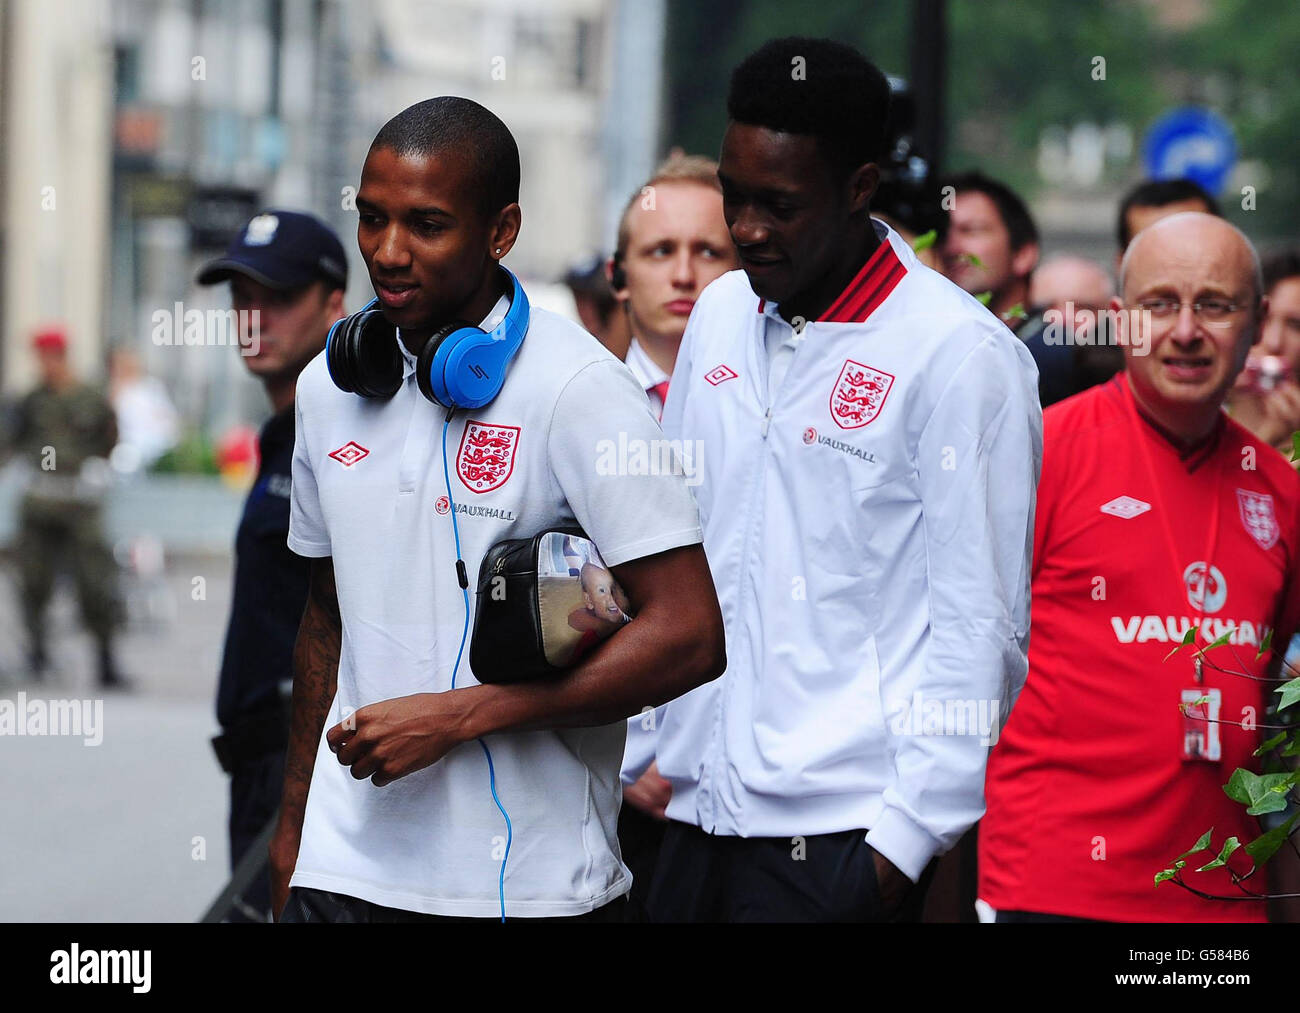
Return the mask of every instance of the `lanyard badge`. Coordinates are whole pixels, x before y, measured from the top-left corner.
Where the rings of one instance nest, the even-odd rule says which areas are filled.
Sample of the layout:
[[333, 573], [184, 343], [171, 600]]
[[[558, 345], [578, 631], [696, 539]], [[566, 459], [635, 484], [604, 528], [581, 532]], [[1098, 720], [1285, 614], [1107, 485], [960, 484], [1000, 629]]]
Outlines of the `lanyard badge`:
[[1186, 761], [1220, 762], [1222, 756], [1219, 719], [1221, 704], [1221, 691], [1216, 688], [1198, 687], [1182, 690], [1180, 696], [1181, 730], [1181, 760]]
[[[1196, 686], [1179, 691], [1181, 754], [1182, 761], [1220, 762], [1222, 755], [1219, 720], [1222, 699], [1220, 688], [1205, 688], [1202, 644], [1197, 646], [1193, 664]], [[1128, 395], [1135, 435], [1147, 472], [1153, 478], [1152, 495], [1165, 543], [1182, 591], [1186, 593], [1187, 584], [1179, 562], [1180, 558], [1146, 441], [1149, 437], [1138, 415], [1135, 397], [1130, 389]], [[1216, 454], [1214, 479], [1211, 483], [1211, 515], [1203, 559], [1205, 584], [1198, 604], [1189, 599], [1188, 604], [1197, 612], [1194, 618], [1199, 640], [1209, 643], [1211, 639], [1198, 631], [1204, 622], [1204, 605], [1210, 594], [1209, 582], [1214, 571], [1212, 564], [1220, 519], [1224, 465]]]

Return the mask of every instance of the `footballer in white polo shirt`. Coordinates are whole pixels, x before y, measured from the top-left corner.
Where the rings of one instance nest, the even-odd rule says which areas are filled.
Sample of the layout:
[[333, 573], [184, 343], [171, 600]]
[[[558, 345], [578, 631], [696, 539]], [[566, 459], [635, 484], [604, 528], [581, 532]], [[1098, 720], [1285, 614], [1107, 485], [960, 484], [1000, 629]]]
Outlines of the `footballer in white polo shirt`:
[[869, 217], [890, 96], [885, 77], [852, 48], [826, 39], [775, 39], [744, 60], [732, 77], [719, 169], [725, 217], [743, 268], [710, 284], [693, 309], [678, 356], [663, 417], [665, 433], [702, 447], [697, 499], [726, 628], [729, 667], [724, 676], [668, 704], [658, 730], [656, 764], [673, 789], [665, 837], [646, 905], [652, 921], [876, 921], [917, 919], [933, 861], [982, 815], [984, 772], [990, 746], [1026, 676], [1034, 499], [1043, 445], [1035, 366], [1021, 341], [973, 298], [921, 263], [896, 233]]
[[[498, 262], [510, 252], [520, 228], [518, 149], [498, 117], [473, 101], [445, 96], [413, 105], [383, 126], [366, 157], [357, 198], [358, 242], [382, 311], [387, 344], [358, 344], [355, 377], [326, 352], [307, 366], [299, 381], [289, 546], [317, 563], [295, 653], [293, 726], [281, 819], [271, 846], [276, 906], [282, 921], [409, 921], [440, 917], [620, 919], [616, 903], [631, 886], [615, 837], [626, 717], [717, 677], [725, 663], [720, 613], [702, 549], [696, 509], [684, 476], [623, 466], [609, 449], [662, 438], [645, 395], [624, 365], [576, 325], [535, 307], [496, 398], [477, 408], [448, 411], [420, 355], [438, 328], [461, 319], [501, 339], [526, 304]], [[539, 682], [481, 685], [460, 646], [475, 605], [474, 581], [484, 554], [497, 542], [575, 526], [588, 535], [628, 596], [634, 618], [559, 679]], [[382, 380], [348, 385], [364, 368]]]

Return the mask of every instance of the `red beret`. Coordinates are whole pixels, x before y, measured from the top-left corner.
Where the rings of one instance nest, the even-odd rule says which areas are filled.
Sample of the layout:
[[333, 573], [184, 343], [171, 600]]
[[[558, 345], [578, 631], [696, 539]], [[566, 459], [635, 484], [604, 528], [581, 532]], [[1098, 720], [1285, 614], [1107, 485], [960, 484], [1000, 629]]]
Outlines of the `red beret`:
[[34, 335], [32, 343], [33, 347], [38, 350], [50, 350], [67, 351], [67, 340], [66, 335], [62, 329], [55, 327], [51, 327], [39, 331]]

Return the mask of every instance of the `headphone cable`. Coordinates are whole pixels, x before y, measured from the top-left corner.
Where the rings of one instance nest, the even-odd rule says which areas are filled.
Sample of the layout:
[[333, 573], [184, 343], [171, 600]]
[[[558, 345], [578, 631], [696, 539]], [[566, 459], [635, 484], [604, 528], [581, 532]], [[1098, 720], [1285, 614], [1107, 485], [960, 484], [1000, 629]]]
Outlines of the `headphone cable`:
[[[462, 559], [455, 505], [450, 482], [446, 446], [447, 429], [456, 408], [448, 408], [442, 435], [442, 451], [444, 476], [455, 541], [457, 578], [461, 589], [464, 603], [464, 622], [461, 639], [452, 675], [451, 688], [455, 690], [457, 674], [468, 634], [469, 624], [469, 608], [468, 579], [465, 565]], [[483, 738], [479, 736], [478, 741], [486, 757], [489, 771], [489, 783], [493, 800], [505, 820], [507, 831], [506, 845], [499, 874], [499, 894], [501, 921], [505, 923], [504, 877], [513, 835], [511, 820], [498, 795], [493, 760], [489, 749]]]

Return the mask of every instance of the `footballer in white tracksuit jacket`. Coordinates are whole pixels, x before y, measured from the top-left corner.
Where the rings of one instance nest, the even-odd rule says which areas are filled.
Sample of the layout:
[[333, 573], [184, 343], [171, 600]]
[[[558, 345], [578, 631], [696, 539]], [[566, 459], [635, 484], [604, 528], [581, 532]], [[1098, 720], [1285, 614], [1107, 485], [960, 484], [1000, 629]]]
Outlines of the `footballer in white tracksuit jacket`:
[[[834, 305], [798, 332], [752, 292], [744, 271], [733, 271], [708, 286], [692, 312], [671, 384], [662, 425], [693, 457], [706, 549], [725, 618], [729, 666], [724, 676], [668, 704], [659, 731], [656, 760], [674, 790], [667, 816], [721, 836], [788, 837], [867, 828], [866, 841], [915, 882], [932, 856], [947, 851], [982, 814], [986, 757], [1026, 677], [1033, 514], [1043, 444], [1036, 368], [1024, 344], [976, 300], [920, 262], [897, 233], [872, 220], [884, 242]], [[767, 347], [787, 351], [770, 397]]]

